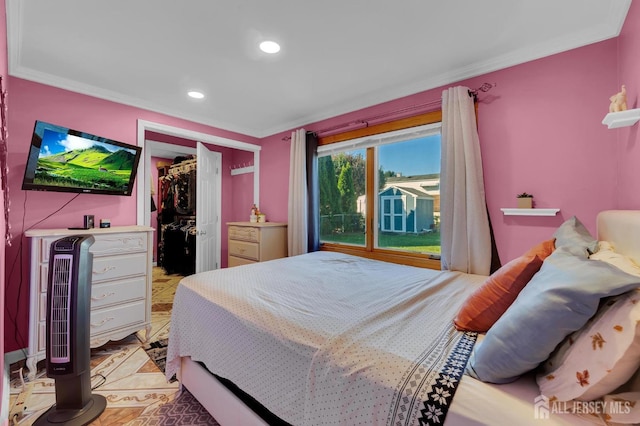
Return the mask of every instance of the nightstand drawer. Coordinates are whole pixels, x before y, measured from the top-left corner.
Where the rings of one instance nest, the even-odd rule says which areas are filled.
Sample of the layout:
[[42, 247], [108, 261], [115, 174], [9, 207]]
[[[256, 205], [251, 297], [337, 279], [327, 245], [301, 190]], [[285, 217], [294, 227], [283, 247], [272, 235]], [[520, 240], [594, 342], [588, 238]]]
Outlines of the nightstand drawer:
[[256, 243], [241, 241], [230, 240], [229, 243], [229, 255], [241, 257], [254, 260], [259, 260], [259, 245]]
[[258, 263], [257, 261], [253, 260], [246, 259], [234, 256], [229, 256], [228, 259], [228, 267], [231, 267], [245, 265], [249, 264]]
[[228, 235], [229, 239], [234, 240], [241, 240], [246, 241], [259, 242], [259, 229], [251, 227], [229, 226], [228, 231]]

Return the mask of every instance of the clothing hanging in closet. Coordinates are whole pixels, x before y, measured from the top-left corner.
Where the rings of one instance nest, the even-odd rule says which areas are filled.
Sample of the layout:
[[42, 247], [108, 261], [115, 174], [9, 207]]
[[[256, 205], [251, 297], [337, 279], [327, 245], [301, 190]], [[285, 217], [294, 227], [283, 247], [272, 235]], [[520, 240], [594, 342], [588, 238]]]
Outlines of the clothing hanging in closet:
[[185, 172], [170, 174], [162, 177], [159, 187], [161, 203], [159, 211], [162, 224], [170, 223], [174, 221], [176, 215], [191, 215], [195, 214], [196, 208], [196, 170], [194, 169]]
[[163, 261], [162, 265], [167, 274], [174, 274], [189, 275], [195, 273], [196, 228], [194, 220], [180, 220], [169, 224], [163, 225]]
[[187, 275], [195, 272], [195, 245], [196, 233], [195, 224], [196, 204], [196, 162], [192, 159], [172, 165], [167, 174], [159, 178], [158, 190], [159, 194], [158, 223], [159, 233], [158, 256], [158, 265], [163, 267], [168, 274], [177, 273]]

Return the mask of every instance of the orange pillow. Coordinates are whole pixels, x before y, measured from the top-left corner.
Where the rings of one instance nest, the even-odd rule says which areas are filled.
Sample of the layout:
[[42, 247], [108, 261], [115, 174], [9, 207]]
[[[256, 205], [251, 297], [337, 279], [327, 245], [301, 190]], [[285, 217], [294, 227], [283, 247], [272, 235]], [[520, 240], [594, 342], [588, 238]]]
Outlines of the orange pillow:
[[554, 239], [543, 242], [533, 247], [523, 255], [507, 263], [495, 272], [467, 299], [454, 320], [457, 330], [485, 332], [497, 321], [513, 302], [521, 291], [541, 267], [544, 259], [552, 253], [555, 248]]

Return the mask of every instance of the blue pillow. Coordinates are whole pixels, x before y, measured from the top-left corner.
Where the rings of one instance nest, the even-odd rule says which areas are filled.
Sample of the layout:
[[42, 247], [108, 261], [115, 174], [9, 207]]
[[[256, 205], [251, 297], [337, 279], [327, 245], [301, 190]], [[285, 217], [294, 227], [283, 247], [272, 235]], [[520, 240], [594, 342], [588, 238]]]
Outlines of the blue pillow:
[[[557, 345], [569, 334], [582, 327], [597, 310], [601, 298], [619, 294], [640, 286], [640, 279], [599, 261], [589, 259], [579, 251], [586, 251], [585, 238], [576, 245], [568, 244], [557, 248], [544, 262], [540, 270], [520, 293], [514, 302], [501, 317], [488, 331], [483, 341], [475, 346], [465, 372], [482, 381], [496, 383], [506, 383], [515, 380], [522, 374], [535, 368], [548, 357]], [[567, 236], [561, 232], [558, 236], [562, 239]], [[574, 235], [570, 239], [577, 241], [581, 240]]]
[[553, 236], [556, 238], [555, 247], [560, 248], [564, 247], [569, 251], [579, 256], [587, 257], [598, 250], [598, 242], [590, 233], [582, 223], [574, 215], [573, 217], [565, 221], [556, 231]]

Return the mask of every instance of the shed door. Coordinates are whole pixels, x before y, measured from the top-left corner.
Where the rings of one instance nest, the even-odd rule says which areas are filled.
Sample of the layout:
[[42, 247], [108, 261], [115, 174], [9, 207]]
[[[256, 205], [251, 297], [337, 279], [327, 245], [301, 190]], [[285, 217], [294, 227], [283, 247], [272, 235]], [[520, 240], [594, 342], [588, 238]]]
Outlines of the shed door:
[[382, 196], [381, 199], [382, 218], [381, 223], [381, 227], [382, 231], [393, 232], [406, 232], [406, 225], [405, 221], [406, 215], [406, 211], [404, 207], [404, 196]]

